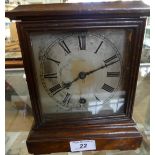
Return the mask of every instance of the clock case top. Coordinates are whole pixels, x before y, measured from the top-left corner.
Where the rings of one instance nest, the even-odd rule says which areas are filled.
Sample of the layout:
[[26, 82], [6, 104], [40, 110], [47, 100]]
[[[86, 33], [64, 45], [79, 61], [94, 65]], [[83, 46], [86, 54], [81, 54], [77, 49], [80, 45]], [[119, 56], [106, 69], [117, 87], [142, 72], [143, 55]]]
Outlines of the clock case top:
[[115, 1], [117, 2], [102, 2], [94, 3], [96, 2], [88, 3], [65, 3], [51, 4], [47, 4], [41, 5], [43, 4], [27, 5], [20, 5], [13, 10], [6, 12], [6, 17], [10, 18], [10, 19], [26, 21], [33, 20], [60, 19], [66, 19], [70, 18], [71, 19], [78, 18], [82, 19], [83, 18], [90, 18], [94, 16], [102, 16], [102, 18], [109, 17], [109, 18], [128, 17], [135, 17], [149, 16], [149, 6], [145, 4], [141, 1], [132, 1], [134, 2], [128, 1], [124, 2], [120, 1]]
[[[130, 1], [124, 2], [118, 1], [116, 2], [88, 3], [66, 4], [49, 4], [27, 5], [19, 6], [12, 11], [6, 12], [6, 16], [12, 20], [17, 20], [16, 24], [21, 48], [25, 71], [26, 73], [28, 85], [32, 106], [35, 121], [28, 138], [27, 143], [28, 149], [30, 153], [36, 153], [66, 152], [70, 152], [69, 141], [76, 140], [91, 139], [96, 140], [96, 150], [108, 149], [135, 149], [141, 145], [142, 137], [135, 127], [135, 123], [132, 119], [132, 112], [137, 81], [143, 38], [145, 28], [146, 16], [149, 16], [149, 6], [148, 6], [140, 1]], [[76, 30], [80, 31], [90, 29], [105, 29], [107, 28], [113, 28], [118, 29], [120, 28], [133, 30], [133, 35], [131, 39], [131, 53], [129, 68], [126, 68], [130, 71], [128, 85], [129, 85], [128, 94], [126, 100], [125, 114], [117, 115], [92, 118], [72, 119], [63, 119], [59, 121], [52, 121], [49, 115], [45, 120], [42, 113], [41, 104], [38, 98], [37, 87], [32, 54], [32, 49], [30, 39], [30, 33], [35, 32], [65, 31]]]

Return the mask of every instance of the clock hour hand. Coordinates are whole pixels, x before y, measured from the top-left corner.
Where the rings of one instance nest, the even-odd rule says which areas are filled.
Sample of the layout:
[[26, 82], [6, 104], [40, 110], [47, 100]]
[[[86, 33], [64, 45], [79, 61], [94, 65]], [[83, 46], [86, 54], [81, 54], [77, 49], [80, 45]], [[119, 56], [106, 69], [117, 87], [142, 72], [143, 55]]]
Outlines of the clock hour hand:
[[73, 83], [79, 79], [79, 77], [75, 78], [73, 81], [66, 83], [62, 83], [62, 85], [58, 84], [51, 88], [50, 87], [50, 92], [54, 94], [52, 95], [54, 95], [61, 91], [65, 89], [69, 89], [69, 88], [72, 84]]
[[69, 89], [67, 88], [71, 87], [71, 85], [75, 82], [80, 79], [79, 76], [77, 77], [72, 81], [67, 83], [63, 83], [63, 87]]

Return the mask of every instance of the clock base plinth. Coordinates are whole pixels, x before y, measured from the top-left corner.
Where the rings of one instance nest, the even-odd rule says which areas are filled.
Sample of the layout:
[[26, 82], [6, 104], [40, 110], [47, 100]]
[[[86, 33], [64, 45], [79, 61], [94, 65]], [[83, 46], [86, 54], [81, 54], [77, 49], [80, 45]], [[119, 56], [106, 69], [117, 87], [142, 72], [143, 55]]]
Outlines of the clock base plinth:
[[142, 137], [141, 135], [136, 128], [135, 125], [129, 125], [128, 123], [125, 125], [115, 124], [103, 126], [96, 126], [89, 128], [87, 125], [87, 128], [79, 128], [75, 126], [74, 128], [67, 128], [69, 129], [63, 128], [42, 128], [36, 129], [32, 128], [29, 134], [27, 141], [27, 146], [29, 153], [36, 154], [45, 154], [57, 152], [70, 152], [70, 141], [87, 140], [95, 140], [96, 144], [96, 151], [101, 150], [134, 150], [140, 147], [142, 141]]

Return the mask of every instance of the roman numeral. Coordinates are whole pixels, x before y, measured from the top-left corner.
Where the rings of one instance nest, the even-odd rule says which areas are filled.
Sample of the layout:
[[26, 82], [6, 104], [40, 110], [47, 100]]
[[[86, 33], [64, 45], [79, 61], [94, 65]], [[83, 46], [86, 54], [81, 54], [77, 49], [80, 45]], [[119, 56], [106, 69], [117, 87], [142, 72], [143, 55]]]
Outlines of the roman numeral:
[[108, 92], [113, 92], [114, 88], [106, 84], [105, 83], [102, 87], [102, 89], [103, 89]]
[[50, 73], [48, 74], [44, 74], [44, 78], [57, 78], [57, 73]]
[[60, 41], [62, 42], [59, 42], [59, 45], [62, 47], [66, 54], [70, 54], [71, 52], [68, 47], [64, 41]]
[[103, 42], [102, 40], [98, 47], [94, 53], [96, 54], [100, 48], [103, 43]]
[[107, 77], [119, 77], [120, 76], [120, 72], [107, 72]]
[[117, 56], [118, 55], [113, 55], [113, 56], [109, 58], [104, 61], [107, 66], [109, 66], [119, 61], [119, 60]]
[[53, 92], [53, 96], [54, 95], [63, 89], [60, 84], [58, 84], [53, 87], [49, 89], [52, 94]]
[[82, 34], [78, 35], [79, 44], [80, 50], [86, 50], [86, 33], [80, 33]]
[[52, 61], [56, 63], [58, 66], [60, 63], [60, 62], [54, 59], [47, 57], [47, 59]]
[[69, 103], [71, 98], [71, 94], [67, 93], [65, 97], [62, 102], [63, 102], [63, 105], [68, 105]]

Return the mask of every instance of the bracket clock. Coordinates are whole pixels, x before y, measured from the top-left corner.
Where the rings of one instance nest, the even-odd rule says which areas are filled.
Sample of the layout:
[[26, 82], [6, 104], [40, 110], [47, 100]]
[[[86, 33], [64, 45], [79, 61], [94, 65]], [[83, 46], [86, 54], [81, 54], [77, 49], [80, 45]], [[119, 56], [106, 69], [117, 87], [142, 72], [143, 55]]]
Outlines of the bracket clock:
[[[135, 123], [132, 118], [132, 114], [139, 66], [145, 26], [146, 17], [149, 16], [149, 6], [140, 1], [128, 1], [124, 2], [119, 1], [115, 2], [83, 3], [49, 4], [27, 5], [19, 6], [12, 11], [6, 12], [6, 16], [12, 20], [16, 20], [16, 23], [22, 54], [32, 106], [34, 118], [34, 123], [27, 139], [27, 146], [29, 153], [36, 154], [45, 154], [55, 152], [65, 152], [87, 150], [112, 150], [117, 149], [124, 150], [135, 149], [139, 147], [142, 140], [142, 136], [135, 127]], [[93, 142], [93, 147], [86, 146]]]

